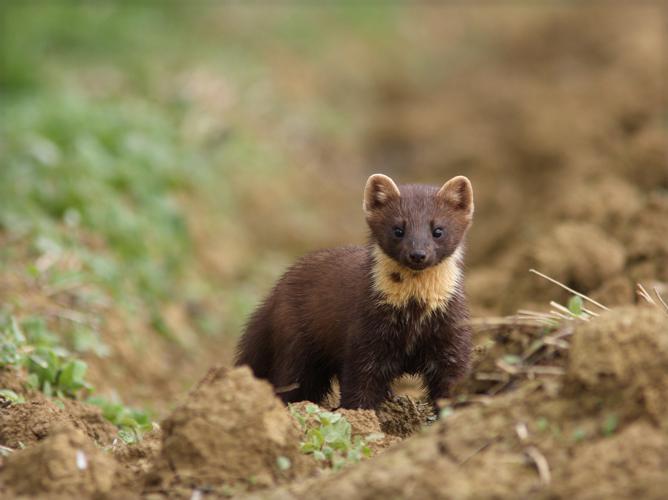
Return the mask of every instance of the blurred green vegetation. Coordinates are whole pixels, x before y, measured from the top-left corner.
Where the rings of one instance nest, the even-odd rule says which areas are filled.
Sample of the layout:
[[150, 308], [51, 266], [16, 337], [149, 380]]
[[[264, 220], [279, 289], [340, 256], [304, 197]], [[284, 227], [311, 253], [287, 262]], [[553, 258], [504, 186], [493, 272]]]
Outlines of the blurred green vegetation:
[[[44, 256], [75, 255], [82, 265], [76, 276], [49, 275], [51, 280], [72, 279], [103, 286], [117, 304], [147, 309], [154, 331], [172, 337], [161, 313], [161, 302], [196, 300], [215, 294], [223, 299], [223, 318], [197, 317], [196, 327], [211, 334], [222, 329], [236, 333], [263, 291], [286, 262], [274, 254], [229, 259], [222, 272], [212, 272], [198, 257], [193, 238], [224, 229], [241, 254], [261, 237], [254, 219], [247, 220], [247, 206], [260, 178], [268, 186], [278, 177], [287, 186], [290, 182], [289, 172], [297, 172], [290, 134], [308, 134], [304, 141], [323, 135], [344, 139], [355, 133], [354, 119], [330, 102], [300, 95], [292, 101], [282, 100], [271, 82], [275, 64], [300, 64], [287, 87], [298, 94], [302, 58], [334, 75], [341, 70], [320, 57], [341, 42], [340, 33], [364, 38], [366, 44], [385, 44], [387, 29], [394, 29], [398, 8], [390, 5], [381, 8], [348, 2], [316, 10], [305, 6], [222, 6], [204, 2], [116, 2], [2, 2], [0, 10], [0, 232], [9, 242], [27, 242], [32, 263]], [[289, 195], [276, 194], [277, 203], [308, 230], [308, 212]], [[17, 269], [17, 254], [6, 246], [0, 253], [0, 267]], [[207, 122], [202, 116], [208, 105], [225, 109]], [[30, 263], [23, 272], [38, 278], [41, 271]], [[279, 245], [291, 244], [295, 236], [280, 236]], [[194, 230], [190, 222], [200, 220], [204, 229]]]

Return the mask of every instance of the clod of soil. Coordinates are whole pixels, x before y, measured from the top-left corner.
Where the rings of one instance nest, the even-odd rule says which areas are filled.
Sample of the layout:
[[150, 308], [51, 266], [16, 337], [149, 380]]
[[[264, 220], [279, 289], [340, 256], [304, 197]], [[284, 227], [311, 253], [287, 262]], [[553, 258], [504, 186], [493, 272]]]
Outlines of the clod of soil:
[[64, 426], [53, 431], [46, 439], [31, 447], [15, 452], [8, 457], [0, 474], [0, 482], [8, 489], [3, 493], [7, 496], [17, 496], [22, 495], [31, 496], [50, 497], [58, 495], [78, 498], [103, 495], [111, 491], [116, 467], [114, 461], [98, 448], [79, 430]]
[[566, 391], [579, 389], [587, 393], [627, 401], [625, 409], [632, 414], [645, 411], [656, 423], [668, 428], [668, 336], [668, 316], [660, 308], [642, 307], [626, 307], [613, 310], [577, 328], [573, 336], [567, 375], [571, 384], [566, 385]]
[[398, 396], [383, 403], [377, 411], [377, 414], [381, 429], [384, 433], [405, 438], [418, 431], [425, 425], [434, 421], [436, 416], [432, 407], [429, 403], [421, 401], [416, 401], [407, 396]]
[[[188, 397], [161, 425], [163, 431], [162, 452], [156, 469], [149, 475], [147, 489], [152, 492], [162, 492], [167, 487], [175, 487], [187, 495], [194, 490], [227, 492], [266, 487], [307, 474], [314, 468], [314, 461], [299, 451], [300, 433], [297, 423], [274, 393], [269, 383], [255, 379], [247, 366], [234, 369], [213, 368]], [[290, 468], [281, 471], [276, 460], [285, 456], [290, 462]], [[173, 495], [175, 491], [170, 489], [168, 494]]]

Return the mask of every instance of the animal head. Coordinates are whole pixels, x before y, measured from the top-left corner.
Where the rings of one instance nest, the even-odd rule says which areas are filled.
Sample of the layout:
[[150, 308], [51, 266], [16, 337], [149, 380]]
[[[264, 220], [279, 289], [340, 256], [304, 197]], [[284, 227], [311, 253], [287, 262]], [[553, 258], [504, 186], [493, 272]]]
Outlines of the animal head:
[[364, 192], [363, 208], [372, 237], [385, 254], [401, 265], [414, 271], [420, 271], [436, 265], [453, 254], [461, 243], [471, 223], [474, 210], [472, 186], [468, 178], [461, 176], [454, 177], [445, 183], [441, 188], [423, 185], [407, 185], [397, 186], [390, 177], [380, 174], [373, 174], [367, 181]]

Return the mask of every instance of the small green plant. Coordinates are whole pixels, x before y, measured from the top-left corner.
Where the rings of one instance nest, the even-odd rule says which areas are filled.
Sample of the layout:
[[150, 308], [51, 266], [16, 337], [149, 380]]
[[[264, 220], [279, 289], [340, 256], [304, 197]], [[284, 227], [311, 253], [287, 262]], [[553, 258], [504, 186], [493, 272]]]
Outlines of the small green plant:
[[574, 430], [573, 435], [573, 440], [576, 442], [580, 442], [584, 440], [587, 436], [587, 431], [582, 428], [578, 428]]
[[579, 317], [584, 313], [583, 306], [583, 299], [579, 296], [575, 295], [571, 297], [568, 303], [568, 310], [575, 316]]
[[439, 415], [440, 419], [445, 419], [453, 415], [454, 413], [454, 408], [451, 406], [446, 406], [440, 410], [440, 414]]
[[536, 422], [536, 426], [539, 431], [543, 432], [549, 429], [550, 425], [549, 421], [544, 417], [539, 417]]
[[615, 414], [608, 414], [602, 424], [601, 429], [602, 433], [606, 436], [610, 436], [615, 433], [618, 427], [619, 423], [619, 417]]
[[48, 396], [69, 397], [76, 397], [79, 392], [84, 389], [91, 390], [92, 386], [85, 380], [87, 368], [86, 362], [71, 357], [69, 352], [58, 343], [58, 337], [48, 329], [43, 319], [35, 317], [29, 318], [19, 324], [15, 318], [11, 317], [3, 322], [0, 327], [0, 367], [10, 366], [16, 368], [26, 368], [28, 375], [27, 382], [30, 387], [41, 391]]
[[134, 409], [126, 406], [119, 402], [110, 401], [104, 398], [97, 396], [89, 397], [87, 402], [101, 408], [104, 417], [119, 428], [119, 436], [126, 444], [130, 444], [138, 442], [144, 433], [153, 429], [153, 425], [149, 413], [143, 410]]
[[277, 466], [280, 471], [286, 471], [290, 469], [292, 465], [292, 464], [289, 458], [284, 456], [278, 456], [276, 460], [276, 462]]
[[[90, 392], [94, 389], [85, 379], [87, 364], [83, 361], [72, 357], [68, 350], [60, 345], [58, 336], [49, 330], [43, 319], [38, 317], [29, 318], [20, 323], [13, 317], [0, 318], [0, 367], [10, 367], [16, 369], [24, 369], [28, 372], [27, 382], [29, 386], [42, 392], [47, 396], [61, 398], [68, 397], [76, 399], [84, 390]], [[101, 408], [104, 417], [119, 428], [119, 436], [125, 443], [134, 443], [141, 439], [143, 433], [152, 429], [152, 422], [147, 412], [126, 407], [122, 403], [109, 401], [99, 397], [89, 397], [88, 402]], [[1, 389], [0, 397], [16, 404], [25, 402], [23, 397], [8, 389]], [[63, 408], [62, 400], [54, 399], [53, 403]]]
[[301, 452], [308, 454], [312, 454], [315, 459], [329, 464], [333, 469], [337, 470], [349, 464], [359, 462], [363, 456], [368, 457], [372, 454], [367, 442], [375, 440], [383, 436], [371, 435], [365, 439], [360, 436], [352, 437], [352, 429], [350, 424], [341, 414], [322, 410], [317, 405], [311, 404], [306, 406], [304, 416], [295, 409], [291, 408], [292, 415], [297, 419], [305, 433], [305, 439], [301, 446]]
[[9, 389], [0, 389], [0, 399], [3, 399], [13, 404], [22, 404], [26, 402], [23, 396], [19, 395], [14, 391]]

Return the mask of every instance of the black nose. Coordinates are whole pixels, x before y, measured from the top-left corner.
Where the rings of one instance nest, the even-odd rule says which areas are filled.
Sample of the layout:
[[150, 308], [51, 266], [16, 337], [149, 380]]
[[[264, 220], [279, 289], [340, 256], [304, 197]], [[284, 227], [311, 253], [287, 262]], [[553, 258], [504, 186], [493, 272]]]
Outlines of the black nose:
[[426, 253], [422, 251], [414, 251], [409, 254], [409, 259], [414, 263], [422, 263], [426, 258]]

